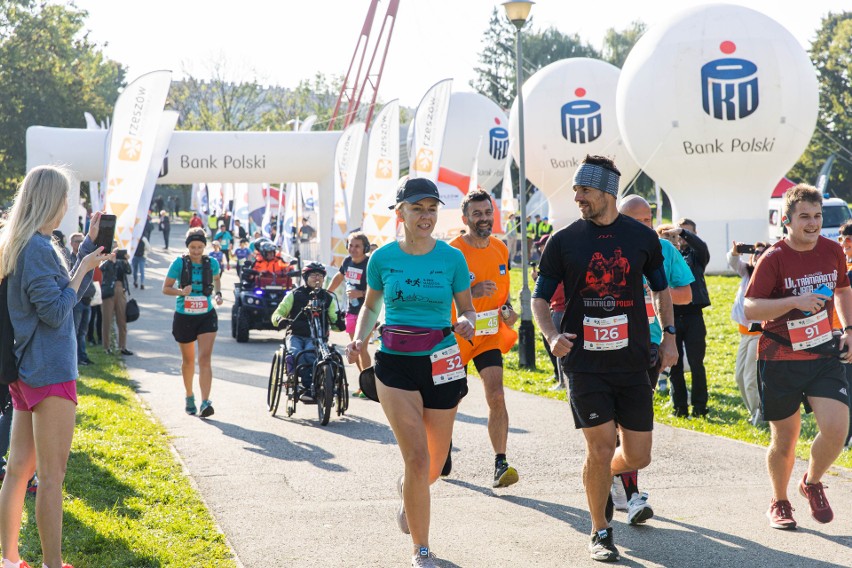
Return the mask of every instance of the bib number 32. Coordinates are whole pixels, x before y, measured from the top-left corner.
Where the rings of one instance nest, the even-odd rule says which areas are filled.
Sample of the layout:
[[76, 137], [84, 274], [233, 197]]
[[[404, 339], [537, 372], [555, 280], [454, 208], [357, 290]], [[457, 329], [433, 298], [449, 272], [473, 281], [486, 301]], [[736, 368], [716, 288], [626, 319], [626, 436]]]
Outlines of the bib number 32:
[[439, 385], [461, 379], [466, 378], [466, 371], [460, 355], [459, 345], [455, 344], [451, 346], [434, 353], [430, 356], [433, 381], [434, 385]]
[[622, 349], [628, 345], [628, 320], [626, 315], [620, 315], [607, 318], [598, 318], [584, 317], [583, 324], [584, 349], [591, 351], [605, 351]]

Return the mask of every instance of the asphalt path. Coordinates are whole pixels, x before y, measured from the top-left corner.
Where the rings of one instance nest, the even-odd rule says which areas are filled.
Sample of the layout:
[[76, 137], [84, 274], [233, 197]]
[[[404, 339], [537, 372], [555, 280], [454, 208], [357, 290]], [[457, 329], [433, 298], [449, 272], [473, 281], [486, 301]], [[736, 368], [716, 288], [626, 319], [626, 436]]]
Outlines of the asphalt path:
[[[271, 417], [266, 411], [265, 398], [271, 357], [280, 343], [282, 333], [252, 331], [250, 343], [239, 344], [229, 335], [234, 271], [223, 276], [225, 303], [219, 310], [221, 324], [213, 355], [215, 415], [206, 420], [185, 415], [179, 349], [170, 334], [174, 299], [159, 292], [169, 262], [180, 250], [163, 251], [157, 237], [148, 260], [146, 290], [133, 290], [143, 316], [130, 326], [129, 347], [136, 355], [125, 358], [134, 386], [152, 414], [170, 432], [175, 449], [243, 567], [407, 566], [410, 561], [411, 539], [398, 531], [393, 517], [398, 504], [395, 482], [403, 467], [393, 434], [378, 403], [353, 398], [345, 417], [334, 415], [326, 428], [319, 425], [315, 406], [299, 405], [293, 417]], [[790, 495], [800, 529], [784, 532], [769, 528], [765, 514], [771, 494], [765, 468], [765, 448], [665, 426], [655, 426], [653, 463], [640, 474], [641, 489], [648, 492], [656, 515], [645, 526], [629, 527], [624, 513], [617, 512], [612, 525], [624, 566], [715, 567], [852, 566], [852, 472], [834, 467], [824, 479], [836, 519], [822, 526], [809, 517], [807, 504], [791, 480]], [[587, 546], [590, 523], [581, 479], [584, 445], [582, 434], [573, 428], [567, 403], [508, 390], [506, 398], [511, 422], [508, 457], [520, 474], [520, 482], [507, 489], [492, 490], [493, 456], [487, 434], [487, 410], [479, 378], [469, 378], [470, 393], [461, 403], [454, 433], [453, 475], [432, 485], [431, 546], [444, 565], [469, 568], [503, 566], [591, 566]], [[792, 479], [801, 479], [806, 463], [797, 461]], [[353, 391], [357, 373], [351, 366], [348, 375]], [[335, 333], [333, 341], [342, 346], [347, 336]]]

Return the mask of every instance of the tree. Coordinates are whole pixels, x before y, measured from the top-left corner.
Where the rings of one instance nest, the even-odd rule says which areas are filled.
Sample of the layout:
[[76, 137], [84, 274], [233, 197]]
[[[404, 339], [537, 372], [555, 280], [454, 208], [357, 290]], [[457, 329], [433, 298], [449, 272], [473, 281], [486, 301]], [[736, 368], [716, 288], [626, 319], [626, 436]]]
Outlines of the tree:
[[603, 59], [616, 66], [622, 68], [629, 53], [638, 40], [645, 33], [646, 25], [642, 22], [637, 20], [631, 23], [629, 27], [620, 32], [611, 27], [605, 32], [603, 52]]
[[25, 174], [26, 162], [26, 129], [33, 125], [64, 127], [85, 127], [83, 112], [88, 111], [97, 116], [107, 116], [111, 113], [120, 88], [124, 85], [125, 68], [117, 62], [106, 59], [101, 51], [84, 32], [84, 21], [87, 13], [71, 5], [37, 4], [24, 0], [5, 0], [0, 2], [0, 108], [0, 188], [0, 195], [5, 200], [9, 198]]
[[[495, 7], [483, 38], [483, 50], [478, 57], [482, 66], [475, 68], [478, 76], [470, 84], [476, 91], [490, 98], [502, 108], [509, 109], [515, 97], [516, 68], [515, 53], [515, 27]], [[525, 26], [528, 30], [522, 34], [523, 47], [523, 74], [526, 79], [546, 65], [559, 60], [572, 57], [586, 57], [599, 58], [600, 54], [590, 44], [583, 42], [577, 34], [567, 35], [552, 27], [542, 30], [532, 30], [532, 17]]]
[[848, 201], [852, 200], [852, 119], [848, 111], [852, 106], [852, 11], [838, 14], [830, 13], [824, 17], [816, 38], [811, 44], [810, 57], [817, 70], [820, 89], [820, 104], [816, 131], [807, 149], [789, 174], [792, 179], [815, 183], [821, 167], [833, 153], [837, 157], [827, 188], [833, 193]]

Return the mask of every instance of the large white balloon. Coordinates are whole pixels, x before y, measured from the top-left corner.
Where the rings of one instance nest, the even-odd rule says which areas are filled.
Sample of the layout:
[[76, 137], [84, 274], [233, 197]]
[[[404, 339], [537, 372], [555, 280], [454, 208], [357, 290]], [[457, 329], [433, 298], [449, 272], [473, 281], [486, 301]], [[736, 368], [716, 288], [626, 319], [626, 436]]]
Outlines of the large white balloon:
[[717, 4], [690, 9], [649, 30], [633, 48], [625, 63], [617, 91], [618, 122], [626, 145], [643, 170], [661, 184], [672, 200], [676, 217], [685, 216], [697, 221], [699, 234], [709, 243], [711, 255], [710, 271], [726, 271], [725, 253], [732, 240], [748, 242], [767, 239], [767, 200], [778, 180], [786, 174], [807, 146], [815, 126], [818, 109], [818, 87], [815, 71], [805, 51], [787, 30], [764, 14], [740, 6]]
[[[638, 168], [622, 142], [616, 119], [615, 95], [620, 72], [618, 68], [603, 61], [586, 58], [571, 58], [555, 62], [539, 70], [523, 84], [524, 101], [525, 155], [526, 177], [543, 192], [548, 199], [550, 208], [550, 221], [557, 229], [578, 218], [579, 211], [573, 201], [572, 178], [579, 164], [587, 154], [607, 156], [612, 159], [622, 173], [619, 190], [623, 190], [638, 173]], [[518, 140], [518, 114], [515, 102], [511, 110], [509, 124], [510, 140]], [[511, 151], [516, 163], [519, 158], [518, 145], [513, 142]]]

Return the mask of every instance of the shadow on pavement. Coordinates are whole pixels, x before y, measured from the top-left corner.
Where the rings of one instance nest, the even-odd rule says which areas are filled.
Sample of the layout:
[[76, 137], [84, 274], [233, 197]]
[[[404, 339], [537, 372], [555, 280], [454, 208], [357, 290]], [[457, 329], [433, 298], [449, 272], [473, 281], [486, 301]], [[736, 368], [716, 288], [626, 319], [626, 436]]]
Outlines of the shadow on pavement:
[[[487, 426], [487, 417], [481, 417], [473, 416], [460, 412], [456, 413], [456, 421], [459, 422], [483, 426]], [[529, 431], [521, 428], [511, 427], [510, 425], [509, 433], [518, 434], [524, 434], [529, 433]]]
[[206, 419], [207, 423], [220, 429], [225, 435], [245, 442], [247, 451], [286, 461], [301, 461], [308, 462], [320, 469], [335, 472], [344, 472], [349, 470], [341, 466], [330, 462], [335, 456], [316, 445], [298, 442], [294, 443], [281, 436], [264, 431], [252, 430], [230, 423], [222, 422], [212, 419]]

